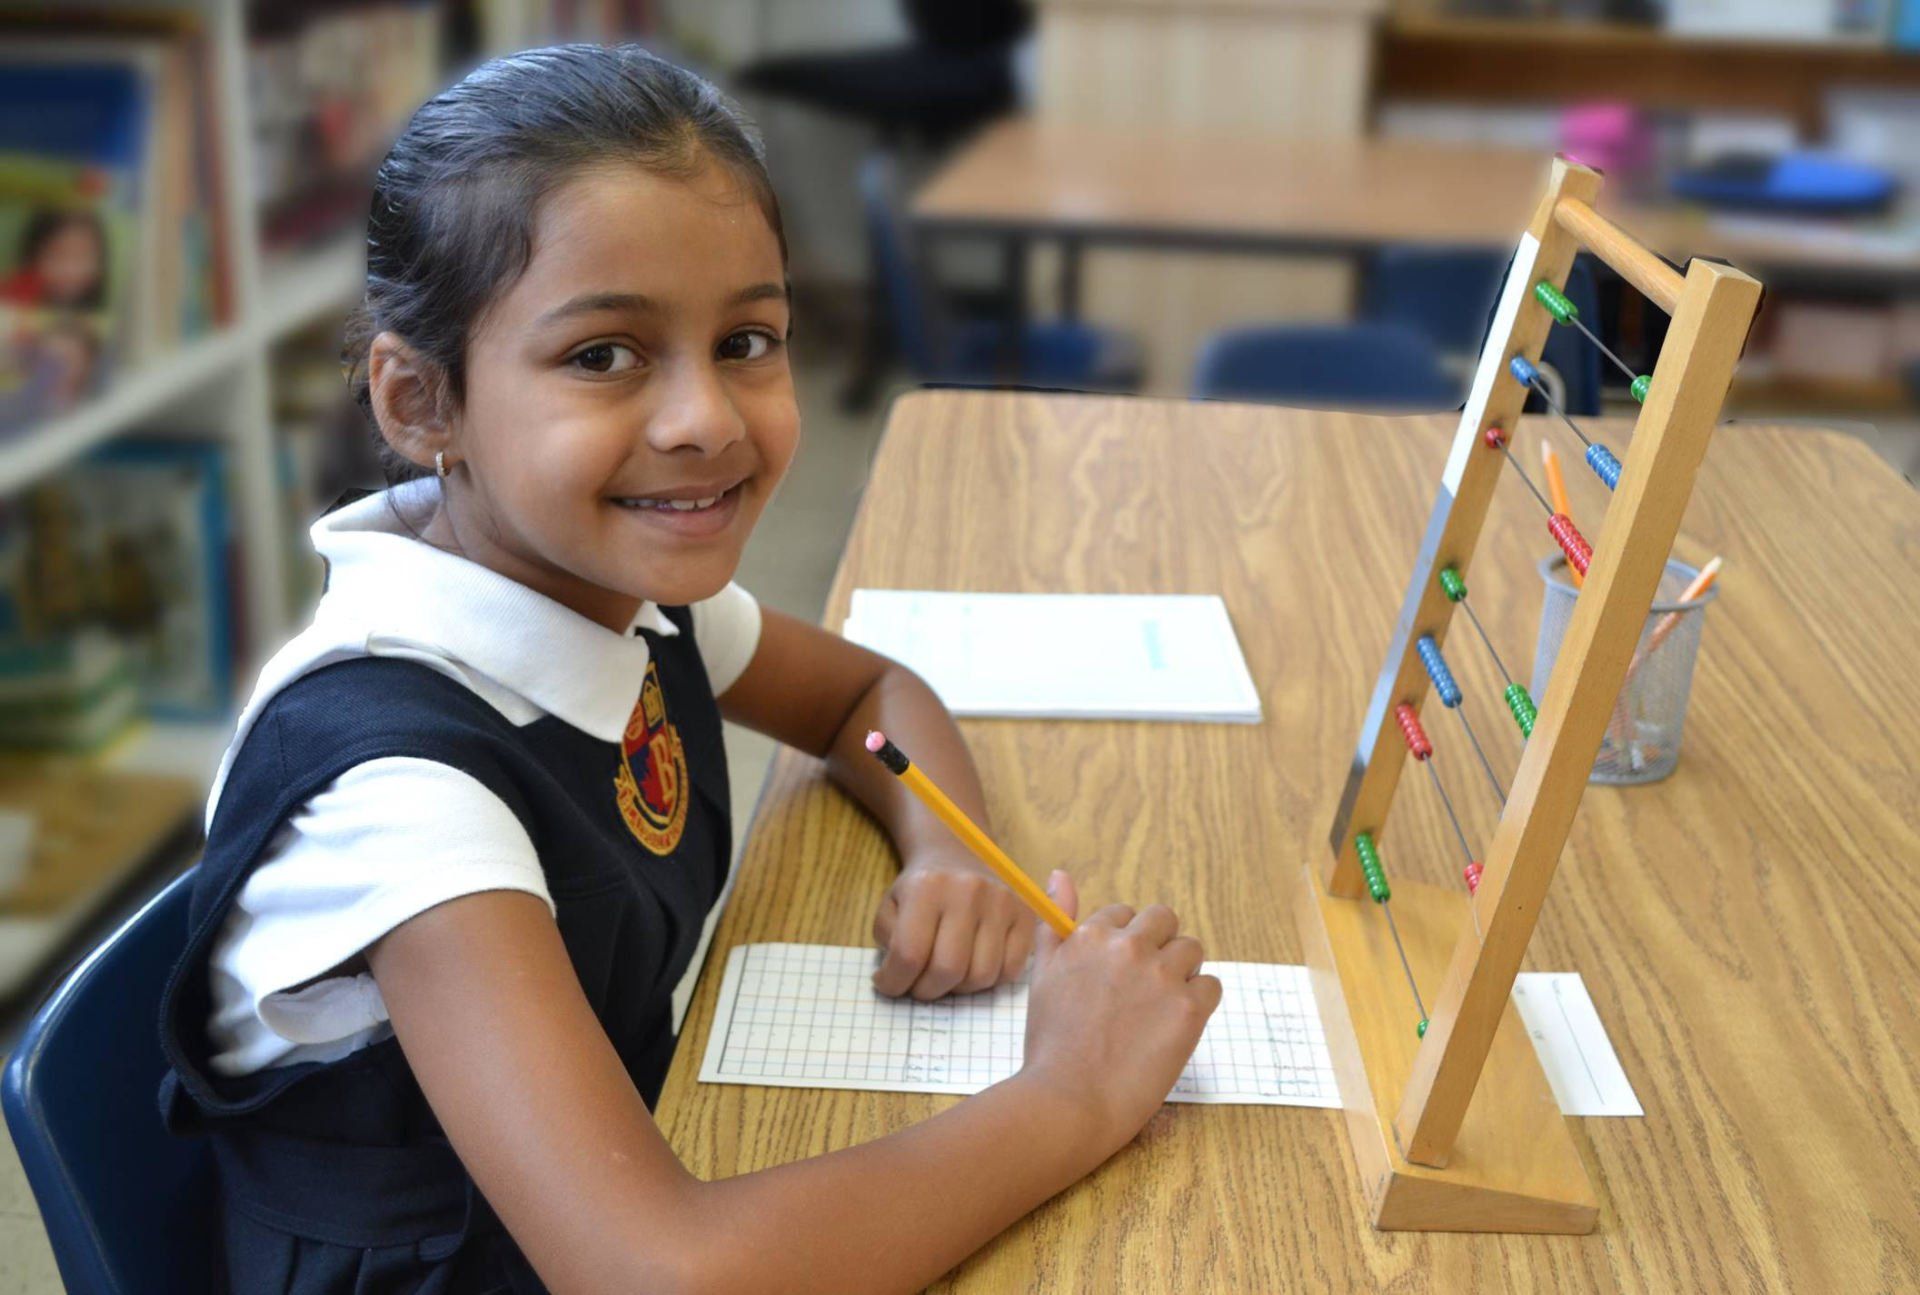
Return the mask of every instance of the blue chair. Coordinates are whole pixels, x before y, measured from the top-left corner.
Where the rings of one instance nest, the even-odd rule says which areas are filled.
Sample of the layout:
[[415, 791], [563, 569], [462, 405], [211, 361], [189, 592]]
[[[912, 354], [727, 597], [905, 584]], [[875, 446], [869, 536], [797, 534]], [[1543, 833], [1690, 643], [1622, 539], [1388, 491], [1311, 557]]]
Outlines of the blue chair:
[[1365, 323], [1352, 325], [1283, 325], [1247, 327], [1223, 331], [1207, 341], [1197, 362], [1192, 388], [1196, 397], [1350, 407], [1448, 411], [1460, 405], [1458, 383], [1445, 372], [1432, 345], [1418, 333], [1401, 326]]
[[[1370, 261], [1360, 313], [1368, 321], [1403, 325], [1420, 332], [1446, 357], [1471, 357], [1479, 354], [1503, 283], [1509, 257], [1492, 251], [1392, 245], [1379, 251]], [[1596, 416], [1601, 410], [1602, 357], [1587, 339], [1567, 327], [1555, 326], [1548, 336], [1541, 362], [1559, 376], [1564, 389], [1563, 408], [1573, 416]], [[1588, 327], [1597, 329], [1599, 309], [1597, 284], [1589, 258], [1583, 253], [1575, 262], [1564, 289]], [[1536, 395], [1529, 404], [1537, 412], [1545, 412]]]
[[861, 165], [859, 181], [874, 263], [894, 341], [914, 376], [922, 382], [966, 386], [1012, 385], [1055, 389], [1121, 391], [1138, 388], [1143, 370], [1140, 348], [1125, 334], [1070, 321], [1015, 324], [991, 319], [949, 320], [935, 307], [925, 286], [898, 203], [892, 158], [876, 153]]
[[202, 1295], [216, 1288], [213, 1163], [204, 1139], [175, 1138], [162, 1125], [156, 1097], [165, 1067], [157, 1030], [162, 989], [186, 939], [190, 873], [172, 882], [96, 950], [69, 976], [34, 1017], [0, 1080], [0, 1105], [38, 1203], [64, 1283], [75, 1295]]
[[1399, 324], [1421, 333], [1446, 357], [1473, 357], [1480, 350], [1503, 280], [1509, 256], [1503, 252], [1405, 245], [1384, 246], [1369, 259], [1362, 295], [1361, 318], [1372, 322]]

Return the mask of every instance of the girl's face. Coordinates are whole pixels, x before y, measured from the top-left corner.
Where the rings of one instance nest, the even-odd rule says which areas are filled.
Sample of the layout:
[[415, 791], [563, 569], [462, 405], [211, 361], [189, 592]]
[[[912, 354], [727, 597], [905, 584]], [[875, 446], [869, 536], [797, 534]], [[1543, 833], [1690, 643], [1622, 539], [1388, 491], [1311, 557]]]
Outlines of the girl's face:
[[49, 235], [38, 251], [35, 262], [49, 304], [73, 306], [84, 303], [99, 285], [105, 269], [105, 255], [97, 231], [85, 221], [68, 220]]
[[542, 203], [528, 269], [484, 314], [468, 344], [466, 392], [447, 457], [462, 466], [449, 481], [444, 519], [463, 552], [604, 624], [623, 629], [643, 599], [674, 605], [711, 597], [732, 578], [748, 536], [792, 460], [800, 419], [786, 353], [789, 307], [779, 243], [755, 199], [724, 167], [710, 164], [688, 179], [663, 178], [631, 165], [592, 170], [577, 177]]

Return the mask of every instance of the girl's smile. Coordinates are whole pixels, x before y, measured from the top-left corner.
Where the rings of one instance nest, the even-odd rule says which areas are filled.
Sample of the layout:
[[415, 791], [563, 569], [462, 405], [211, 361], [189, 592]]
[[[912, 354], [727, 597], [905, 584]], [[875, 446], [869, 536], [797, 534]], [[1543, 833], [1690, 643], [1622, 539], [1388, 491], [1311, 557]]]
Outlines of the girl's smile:
[[643, 524], [659, 528], [663, 534], [687, 538], [704, 538], [716, 535], [727, 529], [739, 515], [742, 480], [736, 480], [724, 484], [687, 486], [640, 496], [616, 496], [609, 502], [632, 515]]

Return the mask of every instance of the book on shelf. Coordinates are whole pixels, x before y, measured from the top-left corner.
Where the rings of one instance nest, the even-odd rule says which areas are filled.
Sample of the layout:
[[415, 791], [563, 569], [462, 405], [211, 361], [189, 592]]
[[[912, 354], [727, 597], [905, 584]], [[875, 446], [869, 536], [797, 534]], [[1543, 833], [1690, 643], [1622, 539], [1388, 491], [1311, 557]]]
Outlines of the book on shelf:
[[93, 11], [58, 8], [30, 11], [0, 10], [0, 353], [0, 432], [30, 426], [96, 392], [115, 371], [153, 358], [232, 318], [233, 293], [208, 44], [196, 15], [163, 10]]
[[258, 6], [248, 52], [248, 94], [252, 119], [251, 162], [264, 251], [270, 256], [291, 254], [341, 235], [365, 220], [373, 173], [392, 141], [417, 107], [447, 80], [442, 6], [417, 0], [388, 0], [343, 7], [277, 3]]
[[233, 548], [229, 524], [224, 450], [215, 442], [132, 439], [109, 446], [36, 486], [0, 511], [0, 746], [78, 748], [103, 743], [137, 711], [165, 718], [217, 718], [229, 709], [233, 678]]
[[123, 331], [130, 291], [135, 219], [110, 170], [94, 165], [0, 151], [0, 433], [26, 427], [77, 404], [101, 388], [129, 341]]

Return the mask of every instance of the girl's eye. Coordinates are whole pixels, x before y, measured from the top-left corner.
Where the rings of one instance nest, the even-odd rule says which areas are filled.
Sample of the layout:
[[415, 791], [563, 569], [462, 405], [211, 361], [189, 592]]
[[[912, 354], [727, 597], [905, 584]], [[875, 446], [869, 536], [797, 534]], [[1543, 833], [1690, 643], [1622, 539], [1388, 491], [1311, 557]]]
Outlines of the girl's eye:
[[719, 359], [733, 361], [751, 361], [763, 358], [772, 352], [779, 343], [779, 339], [769, 333], [756, 330], [743, 330], [730, 335], [720, 343], [717, 352]]
[[568, 362], [593, 373], [611, 373], [624, 371], [635, 367], [639, 362], [639, 357], [632, 348], [612, 342], [601, 342], [584, 348], [571, 357]]

